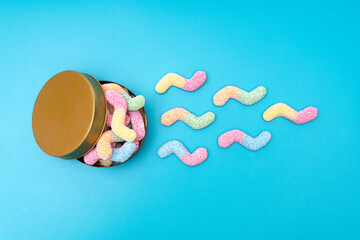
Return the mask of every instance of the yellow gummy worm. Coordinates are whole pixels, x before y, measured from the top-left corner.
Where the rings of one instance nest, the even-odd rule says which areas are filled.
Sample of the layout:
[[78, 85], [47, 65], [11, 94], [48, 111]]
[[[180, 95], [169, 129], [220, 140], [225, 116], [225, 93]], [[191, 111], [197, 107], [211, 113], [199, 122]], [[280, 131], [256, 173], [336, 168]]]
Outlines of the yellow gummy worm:
[[292, 121], [296, 121], [298, 115], [296, 110], [295, 110], [284, 103], [277, 103], [268, 108], [263, 114], [263, 119], [266, 121], [270, 121], [279, 116], [284, 117]]
[[156, 92], [161, 93], [162, 93], [166, 92], [169, 87], [174, 86], [181, 88], [186, 84], [186, 82], [185, 78], [175, 73], [169, 73], [160, 79], [155, 88]]
[[123, 108], [120, 108], [116, 109], [113, 115], [113, 119], [111, 123], [111, 127], [113, 132], [119, 137], [123, 139], [128, 142], [133, 142], [137, 136], [135, 131], [127, 127], [125, 124], [126, 110], [122, 109]]

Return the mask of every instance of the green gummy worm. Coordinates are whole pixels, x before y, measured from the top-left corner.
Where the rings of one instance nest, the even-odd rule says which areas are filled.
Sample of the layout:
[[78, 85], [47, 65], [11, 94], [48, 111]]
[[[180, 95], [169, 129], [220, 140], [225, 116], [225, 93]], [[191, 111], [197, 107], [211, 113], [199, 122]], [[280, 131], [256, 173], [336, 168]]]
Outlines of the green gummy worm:
[[143, 107], [144, 107], [145, 103], [145, 98], [141, 95], [139, 95], [135, 97], [131, 97], [128, 93], [127, 94], [126, 92], [122, 93], [122, 97], [123, 96], [127, 103], [127, 109], [130, 111], [134, 111], [138, 110]]
[[201, 129], [206, 127], [210, 125], [215, 119], [215, 114], [212, 112], [208, 112], [202, 115], [203, 116], [198, 117], [191, 113], [188, 113], [185, 117], [184, 122], [188, 125], [194, 129]]
[[265, 87], [261, 86], [259, 86], [250, 92], [249, 93], [243, 90], [239, 89], [239, 94], [238, 92], [237, 100], [243, 104], [247, 105], [251, 105], [254, 104], [259, 101], [265, 96], [267, 92]]

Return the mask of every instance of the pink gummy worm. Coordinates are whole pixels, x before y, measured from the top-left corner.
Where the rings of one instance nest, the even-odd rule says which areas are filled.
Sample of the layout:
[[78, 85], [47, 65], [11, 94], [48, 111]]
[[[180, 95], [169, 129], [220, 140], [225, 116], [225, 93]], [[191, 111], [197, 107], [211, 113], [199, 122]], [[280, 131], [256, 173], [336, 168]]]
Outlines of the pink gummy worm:
[[[88, 165], [94, 165], [100, 158], [97, 153], [96, 149], [96, 145], [93, 149], [86, 154], [84, 156], [84, 162]], [[104, 128], [103, 133], [109, 130], [109, 129], [105, 124]], [[116, 143], [111, 143], [111, 146], [114, 147]]]
[[141, 113], [137, 111], [129, 111], [129, 117], [130, 115], [132, 129], [136, 132], [137, 136], [136, 138], [137, 140], [141, 140], [144, 138], [145, 134], [145, 128], [143, 119]]
[[96, 147], [94, 148], [84, 156], [84, 162], [88, 165], [94, 165], [100, 158], [97, 153], [96, 148]]
[[218, 145], [221, 147], [226, 148], [230, 146], [235, 141], [241, 144], [242, 144], [243, 137], [246, 135], [244, 132], [235, 129], [224, 133], [218, 138]]
[[129, 115], [127, 114], [126, 113], [125, 120], [125, 125], [129, 125], [129, 124], [131, 120]]
[[134, 140], [135, 146], [136, 144], [136, 149], [133, 154], [139, 149], [139, 146], [140, 144], [138, 140]]
[[310, 121], [316, 118], [318, 113], [318, 109], [310, 106], [302, 110], [297, 112], [297, 118], [293, 122], [297, 124], [302, 124]]
[[191, 154], [188, 152], [182, 157], [181, 156], [180, 160], [187, 165], [192, 166], [193, 166], [197, 165], [201, 163], [207, 159], [208, 154], [206, 149], [202, 147], [201, 147], [197, 149]]
[[203, 85], [206, 80], [206, 73], [203, 71], [198, 71], [190, 78], [192, 79], [185, 79], [186, 81], [185, 85], [183, 87], [184, 90], [189, 91], [193, 91], [197, 89], [201, 86]]
[[105, 93], [106, 98], [109, 104], [113, 106], [115, 110], [119, 108], [121, 108], [125, 110], [125, 113], [127, 109], [127, 105], [126, 101], [122, 95], [118, 92], [114, 90], [107, 90]]

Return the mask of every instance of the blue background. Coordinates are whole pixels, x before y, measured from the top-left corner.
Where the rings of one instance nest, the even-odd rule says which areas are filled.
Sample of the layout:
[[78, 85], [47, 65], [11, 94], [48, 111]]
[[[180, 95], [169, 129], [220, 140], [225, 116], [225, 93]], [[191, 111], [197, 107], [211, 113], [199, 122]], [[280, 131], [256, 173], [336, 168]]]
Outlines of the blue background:
[[[0, 70], [1, 92], [0, 211], [0, 239], [204, 239], [360, 239], [359, 217], [360, 211], [359, 107], [360, 73], [359, 55], [360, 30], [359, 4], [353, 1], [252, 1], [235, 3], [226, 0], [214, 1], [59, 1], [0, 1]], [[99, 169], [86, 166], [77, 161], [66, 161], [48, 156], [39, 149], [34, 140], [31, 127], [32, 108], [39, 90], [52, 75], [68, 69], [90, 73], [98, 79], [116, 81], [145, 96], [149, 122], [148, 136], [140, 152], [126, 164], [108, 169]], [[179, 105], [199, 115], [212, 110], [216, 115], [216, 121], [206, 129], [196, 131], [179, 122], [170, 127], [160, 125], [160, 117], [163, 112]], [[269, 106], [281, 100], [298, 110], [311, 105], [319, 109], [318, 119], [303, 125], [296, 125], [282, 117], [266, 123], [262, 118], [262, 112]], [[217, 146], [217, 139], [220, 134], [236, 127], [253, 136], [264, 130], [270, 131], [273, 137], [267, 146], [257, 152], [251, 152], [237, 143], [224, 150]], [[259, 103], [249, 107], [232, 100], [222, 107], [213, 106], [212, 97], [218, 89], [231, 84], [248, 91], [263, 84], [269, 92]], [[191, 152], [201, 145], [209, 150], [208, 160], [196, 167], [187, 167], [173, 155], [162, 160], [155, 153], [162, 144], [171, 139], [181, 140]], [[155, 93], [155, 83], [166, 73], [173, 71], [190, 78], [196, 70], [205, 70], [208, 76], [207, 82], [196, 92], [186, 92], [173, 87], [163, 95]]]

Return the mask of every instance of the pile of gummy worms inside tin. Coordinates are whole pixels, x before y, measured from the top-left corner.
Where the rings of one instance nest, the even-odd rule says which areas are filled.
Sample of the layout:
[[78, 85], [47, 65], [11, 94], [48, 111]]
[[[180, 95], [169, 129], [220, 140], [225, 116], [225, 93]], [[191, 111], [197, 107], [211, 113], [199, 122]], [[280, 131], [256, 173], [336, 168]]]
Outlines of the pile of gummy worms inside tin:
[[84, 156], [84, 162], [88, 165], [95, 165], [107, 167], [125, 162], [127, 160], [138, 150], [140, 141], [145, 137], [146, 131], [143, 117], [139, 110], [144, 107], [145, 99], [141, 94], [135, 97], [131, 97], [127, 90], [123, 88], [119, 85], [114, 83], [102, 84], [102, 86], [106, 97], [108, 107], [107, 110], [107, 116], [104, 130], [95, 147]]

